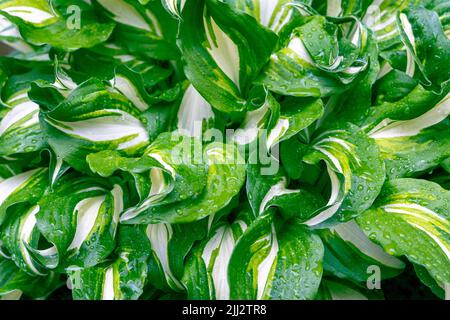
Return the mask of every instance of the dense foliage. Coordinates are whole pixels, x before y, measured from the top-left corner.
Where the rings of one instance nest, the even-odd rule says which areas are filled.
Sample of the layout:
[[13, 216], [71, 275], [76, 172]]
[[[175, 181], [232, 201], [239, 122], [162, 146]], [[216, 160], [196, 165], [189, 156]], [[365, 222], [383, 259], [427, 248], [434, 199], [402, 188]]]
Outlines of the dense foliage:
[[[66, 299], [68, 291], [73, 299], [374, 299], [397, 296], [393, 285], [382, 285], [409, 272], [440, 299], [450, 280], [450, 0], [127, 0], [0, 0], [0, 40], [14, 50], [0, 60], [0, 299]], [[418, 291], [413, 285], [405, 290]]]

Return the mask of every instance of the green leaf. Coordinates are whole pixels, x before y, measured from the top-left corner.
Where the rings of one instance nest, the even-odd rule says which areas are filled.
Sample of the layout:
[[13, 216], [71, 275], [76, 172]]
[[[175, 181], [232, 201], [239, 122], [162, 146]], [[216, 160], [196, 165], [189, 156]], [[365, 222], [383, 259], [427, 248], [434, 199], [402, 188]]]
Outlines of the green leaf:
[[38, 168], [22, 173], [13, 176], [0, 182], [0, 226], [7, 216], [7, 209], [14, 204], [25, 202], [25, 203], [34, 204], [38, 201], [46, 189], [48, 182], [48, 171], [44, 168]]
[[429, 181], [417, 179], [395, 179], [386, 183], [373, 207], [362, 214], [356, 220], [365, 233], [373, 240], [380, 244], [389, 254], [397, 256], [406, 256], [411, 262], [425, 267], [432, 277], [442, 286], [449, 281], [450, 277], [448, 265], [450, 257], [449, 252], [450, 244], [449, 240], [450, 226], [449, 218], [450, 192]]
[[161, 289], [170, 289], [176, 291], [184, 291], [184, 287], [180, 281], [184, 270], [185, 258], [197, 240], [201, 240], [205, 237], [207, 229], [205, 220], [187, 224], [151, 224], [146, 227], [146, 234], [150, 241], [152, 253], [152, 258], [150, 261], [149, 281]]
[[[362, 72], [368, 67], [369, 32], [359, 21], [352, 18], [336, 19], [328, 21], [325, 17], [313, 16], [304, 19], [304, 23], [293, 30], [285, 46], [271, 57], [270, 62], [255, 83], [266, 85], [270, 90], [284, 95], [302, 97], [325, 97], [343, 92], [346, 84], [350, 83]], [[341, 24], [354, 22], [357, 26], [354, 39], [339, 38], [338, 33]]]
[[369, 267], [374, 266], [378, 266], [380, 270], [381, 279], [386, 279], [394, 277], [401, 273], [405, 265], [402, 261], [384, 252], [382, 248], [369, 240], [369, 239], [359, 227], [354, 220], [340, 224], [329, 229], [320, 230], [320, 234], [325, 246], [324, 265], [324, 270], [340, 278], [342, 278], [364, 285], [370, 276]]
[[97, 80], [93, 79], [82, 84], [69, 95], [66, 99], [53, 109], [40, 114], [41, 125], [48, 138], [48, 142], [58, 155], [71, 166], [83, 172], [90, 172], [85, 159], [88, 154], [104, 150], [119, 150], [125, 154], [134, 154], [148, 145], [149, 141], [148, 134], [140, 118], [141, 111], [135, 107], [122, 95], [112, 90]]
[[[204, 154], [205, 160], [208, 164], [206, 185], [203, 191], [199, 193], [191, 199], [176, 203], [158, 205], [158, 203], [144, 214], [138, 221], [141, 223], [156, 221], [164, 221], [170, 223], [192, 222], [213, 214], [225, 207], [239, 192], [244, 182], [245, 176], [245, 166], [244, 161], [239, 154], [237, 149], [232, 145], [226, 145], [219, 143], [213, 143], [206, 146], [204, 150]], [[125, 221], [131, 223], [130, 219]]]
[[48, 1], [42, 0], [31, 1], [31, 0], [22, 1], [18, 0], [12, 0], [8, 1], [3, 1], [0, 5], [0, 9], [1, 13], [10, 17], [14, 17], [24, 22], [40, 27], [48, 25], [54, 23], [57, 19], [57, 15], [52, 9]]
[[28, 248], [30, 246], [38, 246], [39, 234], [35, 229], [36, 223], [36, 215], [40, 210], [39, 206], [33, 206], [31, 207], [22, 207], [16, 208], [13, 213], [14, 213], [6, 222], [3, 226], [0, 235], [3, 240], [2, 247], [2, 251], [6, 250], [14, 262], [23, 270], [34, 276], [43, 276], [47, 275], [45, 268], [37, 261], [33, 257]]
[[115, 249], [115, 238], [120, 214], [124, 209], [126, 197], [125, 190], [118, 184], [111, 184], [107, 181], [97, 178], [76, 177], [72, 174], [63, 177], [39, 202], [40, 211], [36, 215], [37, 227], [42, 235], [51, 246], [45, 250], [33, 250], [36, 256], [40, 258], [51, 269], [56, 267], [60, 268], [87, 267], [93, 266], [102, 261]]
[[245, 12], [254, 17], [260, 24], [276, 33], [280, 33], [283, 29], [293, 18], [297, 11], [295, 8], [295, 3], [303, 3], [304, 1], [277, 0], [268, 2], [263, 0], [253, 0], [249, 1], [243, 0], [221, 0], [237, 9]]
[[227, 113], [238, 113], [244, 111], [246, 103], [245, 97], [250, 84], [269, 57], [276, 42], [276, 35], [260, 26], [252, 17], [217, 0], [195, 2], [187, 1], [182, 12], [178, 45], [183, 54], [184, 68], [186, 76], [198, 91], [214, 108]]
[[230, 299], [230, 290], [232, 283], [228, 278], [228, 274], [230, 259], [236, 242], [247, 227], [244, 221], [239, 219], [232, 224], [221, 222], [214, 225], [209, 232], [207, 238], [194, 248], [187, 259], [183, 276], [182, 282], [186, 288], [188, 298], [193, 299], [206, 300], [215, 299], [219, 300]]
[[310, 226], [329, 225], [350, 220], [369, 208], [374, 201], [381, 189], [385, 175], [385, 167], [376, 143], [357, 127], [347, 123], [347, 126], [336, 129], [330, 129], [316, 135], [312, 143], [311, 151], [304, 156], [302, 160], [307, 163], [316, 165], [321, 161], [325, 161], [331, 185], [329, 200], [326, 206], [322, 207], [314, 213], [312, 218], [304, 223]]
[[400, 30], [400, 36], [406, 47], [408, 63], [408, 68], [407, 73], [410, 75], [417, 75], [425, 86], [430, 86], [437, 92], [441, 92], [449, 82], [450, 74], [449, 62], [450, 46], [450, 42], [444, 33], [438, 16], [435, 12], [427, 10], [423, 8], [417, 8], [411, 9], [409, 8], [399, 15], [398, 22]]
[[246, 186], [247, 192], [247, 196], [255, 217], [264, 214], [269, 208], [273, 207], [278, 209], [285, 219], [295, 218], [301, 221], [305, 221], [309, 219], [313, 213], [325, 204], [321, 196], [317, 194], [304, 189], [291, 189], [287, 188], [287, 179], [280, 172], [275, 175], [264, 175], [261, 166], [252, 164], [247, 165], [247, 181]]
[[386, 163], [387, 174], [390, 179], [394, 178], [409, 177], [417, 175], [422, 172], [435, 168], [450, 155], [449, 124], [447, 117], [450, 113], [450, 93], [447, 96], [431, 109], [418, 117], [408, 120], [404, 120], [394, 121], [388, 118], [375, 127], [369, 134], [376, 142]]
[[141, 227], [124, 226], [119, 229], [117, 253], [118, 257], [111, 265], [101, 265], [93, 267], [69, 271], [70, 280], [73, 290], [73, 298], [76, 300], [137, 300], [143, 292], [147, 276], [148, 261], [150, 248], [148, 240], [145, 235], [145, 230]]
[[230, 260], [228, 271], [228, 276], [230, 284], [230, 299], [313, 299], [317, 292], [321, 280], [322, 272], [323, 245], [319, 237], [303, 226], [297, 223], [286, 223], [279, 227], [275, 225], [272, 213], [258, 217], [246, 231], [237, 243]]
[[321, 99], [298, 99], [280, 104], [275, 99], [267, 90], [264, 90], [265, 95], [264, 102], [260, 107], [255, 110], [247, 112], [244, 121], [233, 137], [236, 142], [241, 145], [253, 143], [258, 138], [260, 143], [265, 143], [268, 151], [277, 144], [292, 137], [310, 125], [323, 115], [323, 105]]
[[321, 286], [315, 300], [378, 300], [382, 300], [383, 297], [367, 289], [358, 286], [349, 282], [344, 281], [336, 279], [324, 279], [321, 284]]
[[63, 284], [59, 276], [55, 273], [51, 273], [44, 277], [33, 277], [16, 267], [13, 261], [0, 257], [0, 300], [4, 298], [9, 299], [7, 296], [14, 293], [16, 295], [22, 293], [31, 298], [44, 298], [57, 288]]
[[[22, 36], [30, 43], [34, 45], [40, 45], [49, 44], [57, 48], [69, 51], [73, 51], [82, 48], [86, 48], [94, 46], [108, 39], [114, 28], [114, 24], [107, 22], [98, 22], [92, 7], [85, 3], [80, 3], [75, 6], [60, 0], [44, 1], [8, 1], [4, 4], [0, 5], [0, 13], [5, 15], [17, 25]], [[68, 37], [72, 40], [67, 41]]]

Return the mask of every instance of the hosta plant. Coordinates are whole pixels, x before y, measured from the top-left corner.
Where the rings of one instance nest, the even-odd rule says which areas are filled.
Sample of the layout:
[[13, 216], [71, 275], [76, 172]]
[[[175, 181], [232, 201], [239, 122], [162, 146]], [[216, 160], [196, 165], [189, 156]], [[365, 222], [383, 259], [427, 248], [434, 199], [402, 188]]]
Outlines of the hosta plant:
[[353, 1], [285, 0], [0, 0], [0, 40], [8, 53], [0, 57], [0, 299], [237, 299], [339, 299], [444, 298], [450, 289], [450, 2], [446, 0], [357, 0]]

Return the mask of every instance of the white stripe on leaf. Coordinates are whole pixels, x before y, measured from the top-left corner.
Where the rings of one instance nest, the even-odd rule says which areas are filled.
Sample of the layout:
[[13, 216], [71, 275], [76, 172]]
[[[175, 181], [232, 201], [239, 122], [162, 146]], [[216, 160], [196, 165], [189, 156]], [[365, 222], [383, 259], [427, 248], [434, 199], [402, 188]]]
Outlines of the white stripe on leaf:
[[268, 102], [266, 98], [265, 103], [258, 109], [247, 112], [244, 120], [240, 128], [236, 130], [232, 138], [237, 144], [242, 145], [249, 144], [258, 138], [261, 128], [265, 125], [265, 121], [269, 113], [270, 107]]
[[175, 17], [180, 18], [180, 16], [186, 2], [186, 0], [163, 0], [163, 3], [169, 12], [175, 16]]
[[[444, 242], [439, 236], [432, 233], [431, 231], [427, 230], [422, 226], [416, 223], [410, 222], [408, 222], [409, 224], [422, 231], [436, 243], [445, 255], [446, 256], [449, 263], [450, 263], [450, 248], [449, 244]], [[441, 233], [440, 236], [442, 236]]]
[[140, 29], [147, 31], [153, 31], [151, 27], [134, 6], [122, 0], [97, 0], [104, 8], [113, 14], [113, 19], [117, 22], [122, 24], [127, 25]]
[[152, 249], [156, 255], [160, 263], [169, 286], [174, 287], [174, 289], [182, 290], [184, 288], [178, 279], [174, 276], [170, 266], [169, 255], [169, 243], [173, 235], [173, 230], [170, 224], [150, 224], [147, 228], [146, 232], [151, 244]]
[[68, 250], [79, 249], [81, 246], [88, 238], [95, 225], [101, 207], [107, 197], [103, 196], [94, 197], [81, 200], [76, 206], [75, 210], [77, 213], [77, 220], [76, 231], [73, 239], [71, 243], [68, 248]]
[[342, 0], [327, 0], [327, 10], [326, 14], [327, 16], [336, 17], [340, 16], [342, 12], [341, 1]]
[[387, 139], [392, 138], [414, 136], [419, 134], [422, 130], [432, 126], [446, 119], [450, 114], [450, 94], [447, 94], [435, 107], [418, 117], [410, 120], [395, 121], [390, 119], [385, 119], [373, 129], [369, 132], [369, 136], [374, 139]]
[[288, 130], [290, 125], [289, 120], [285, 118], [281, 117], [280, 117], [274, 127], [270, 132], [268, 138], [267, 136], [266, 146], [267, 150], [270, 150], [272, 146], [279, 142]]
[[230, 289], [228, 281], [228, 266], [235, 244], [231, 227], [223, 226], [216, 230], [214, 236], [209, 240], [204, 249], [202, 254], [202, 258], [206, 266], [208, 271], [211, 270], [211, 275], [214, 285], [215, 299], [220, 300], [228, 300], [230, 297]]
[[356, 223], [354, 220], [345, 223], [341, 223], [330, 229], [338, 234], [341, 239], [350, 243], [367, 256], [375, 260], [380, 262], [386, 266], [398, 269], [402, 269], [405, 265], [402, 261], [386, 253], [382, 248], [371, 241], [369, 239]]
[[[0, 136], [4, 134], [7, 130], [15, 125], [19, 125], [24, 128], [29, 127], [35, 124], [39, 123], [38, 113], [39, 111], [39, 106], [35, 103], [26, 99], [22, 102], [13, 107], [3, 118], [0, 123]], [[11, 104], [13, 102], [8, 100], [7, 104]]]
[[114, 270], [113, 266], [110, 266], [105, 272], [103, 283], [102, 300], [113, 300], [115, 299], [114, 280]]
[[206, 17], [204, 21], [207, 38], [209, 45], [207, 49], [211, 56], [217, 64], [220, 69], [228, 76], [228, 78], [234, 82], [239, 89], [240, 86], [240, 59], [239, 50], [236, 44], [231, 39], [216, 23], [213, 18], [210, 18], [210, 22], [211, 28], [208, 27]]
[[257, 284], [257, 299], [259, 300], [263, 299], [266, 294], [268, 294], [268, 289], [271, 282], [269, 279], [272, 270], [277, 258], [279, 247], [275, 226], [272, 224], [271, 228], [271, 232], [265, 237], [258, 240], [257, 242], [262, 242], [267, 241], [267, 245], [265, 245], [270, 247], [270, 251], [262, 262], [258, 265]]
[[36, 215], [40, 210], [39, 206], [34, 206], [27, 212], [21, 222], [20, 228], [19, 241], [20, 239], [19, 247], [23, 258], [30, 270], [37, 275], [45, 275], [39, 271], [34, 264], [33, 260], [26, 246], [26, 244], [30, 243], [33, 231], [35, 227], [37, 221], [36, 219]]
[[94, 142], [113, 142], [118, 140], [122, 140], [117, 147], [117, 150], [123, 150], [130, 149], [146, 145], [149, 140], [147, 131], [140, 121], [126, 112], [119, 110], [111, 110], [105, 109], [104, 111], [110, 112], [115, 114], [106, 116], [70, 122], [47, 118], [46, 121], [51, 125], [61, 131], [69, 135]]
[[114, 185], [113, 189], [111, 190], [111, 194], [113, 198], [113, 203], [114, 207], [113, 214], [113, 222], [116, 227], [119, 222], [120, 216], [120, 215], [124, 209], [123, 193], [123, 189], [118, 185]]
[[25, 172], [9, 178], [0, 182], [0, 207], [7, 198], [20, 189], [29, 181], [30, 181], [33, 176], [45, 170], [41, 168], [40, 169], [36, 169]]
[[26, 22], [34, 24], [42, 24], [57, 17], [54, 14], [40, 9], [28, 6], [10, 6], [12, 7], [7, 7], [0, 10], [5, 12], [10, 15], [21, 19]]
[[288, 48], [292, 50], [300, 59], [314, 66], [314, 62], [311, 56], [307, 50], [302, 40], [298, 37], [293, 37], [290, 41], [288, 45]]
[[284, 178], [281, 181], [276, 184], [272, 186], [266, 194], [261, 202], [259, 210], [259, 214], [261, 214], [267, 209], [266, 207], [269, 202], [276, 197], [279, 196], [286, 194], [298, 193], [301, 190], [294, 190], [286, 189], [287, 182], [286, 178], [282, 177]]
[[189, 85], [183, 96], [178, 113], [178, 128], [182, 134], [193, 137], [200, 137], [202, 133], [203, 126], [202, 125], [204, 121], [208, 122], [209, 120], [214, 118], [214, 114], [211, 106], [200, 94], [193, 86], [194, 85]]
[[415, 37], [413, 32], [412, 27], [407, 17], [403, 12], [399, 16], [403, 29], [407, 37], [407, 38], [413, 49], [412, 53], [409, 47], [410, 46], [406, 46], [407, 56], [407, 65], [406, 70], [405, 72], [408, 76], [413, 77], [415, 72], [415, 61], [414, 57], [416, 53], [415, 50]]
[[52, 186], [56, 181], [57, 179], [61, 169], [62, 168], [63, 160], [60, 156], [56, 155], [56, 160], [55, 167], [52, 174], [51, 179]]
[[152, 204], [156, 203], [165, 197], [170, 190], [170, 186], [165, 180], [163, 171], [159, 168], [152, 168], [150, 171], [151, 187], [148, 196], [140, 204], [135, 207], [130, 208], [125, 211], [120, 218], [120, 222], [124, 222], [132, 219], [138, 216], [142, 212], [148, 209]]
[[327, 163], [327, 170], [330, 178], [331, 186], [331, 193], [326, 209], [321, 212], [317, 215], [303, 223], [309, 226], [314, 226], [319, 224], [327, 220], [333, 216], [339, 209], [344, 199], [342, 196], [340, 199], [341, 187], [341, 183], [338, 178], [337, 174], [332, 170]]
[[127, 78], [117, 74], [113, 81], [113, 87], [117, 90], [130, 100], [139, 110], [143, 111], [148, 110], [149, 106], [141, 95], [138, 90], [132, 82]]

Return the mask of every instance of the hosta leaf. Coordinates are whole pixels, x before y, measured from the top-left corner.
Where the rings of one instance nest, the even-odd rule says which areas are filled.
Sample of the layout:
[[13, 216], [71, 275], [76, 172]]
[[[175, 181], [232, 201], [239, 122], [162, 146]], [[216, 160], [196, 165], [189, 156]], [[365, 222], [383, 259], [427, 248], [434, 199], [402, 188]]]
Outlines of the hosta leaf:
[[[150, 208], [156, 206], [179, 201], [198, 196], [204, 188], [207, 170], [206, 163], [200, 158], [194, 159], [194, 146], [201, 149], [200, 140], [180, 135], [176, 133], [163, 133], [148, 147], [142, 158], [128, 158], [122, 157], [116, 152], [102, 152], [88, 156], [88, 162], [92, 171], [104, 176], [110, 176], [117, 170], [129, 171], [134, 175], [136, 187], [141, 202], [125, 211], [121, 218], [122, 222], [129, 221], [141, 222], [151, 216]], [[152, 223], [164, 222], [157, 218]], [[108, 159], [107, 163], [103, 159]]]
[[[326, 17], [316, 16], [305, 18], [306, 23], [295, 28], [285, 47], [280, 50], [273, 55], [263, 74], [258, 78], [257, 83], [265, 85], [271, 90], [281, 94], [302, 97], [323, 97], [341, 93], [344, 89], [344, 85], [350, 83], [362, 72], [368, 67], [368, 50], [371, 39], [368, 31], [360, 22], [347, 19], [327, 21]], [[358, 27], [352, 39], [338, 38], [338, 32], [341, 24], [354, 21]]]
[[[114, 23], [104, 22], [98, 22], [92, 7], [86, 3], [81, 2], [76, 5], [69, 5], [64, 1], [59, 0], [43, 1], [7, 1], [0, 6], [0, 13], [5, 15], [17, 25], [22, 36], [30, 43], [36, 45], [50, 44], [55, 47], [70, 51], [82, 48], [91, 47], [108, 39], [112, 32], [114, 27]], [[66, 41], [69, 37], [72, 41]]]
[[176, 17], [180, 19], [180, 15], [185, 3], [186, 3], [186, 0], [161, 0], [166, 10], [167, 10]]
[[188, 1], [185, 5], [182, 15], [178, 45], [183, 53], [184, 69], [186, 76], [203, 97], [215, 108], [227, 113], [242, 112], [245, 108], [245, 96], [250, 83], [254, 78], [268, 58], [276, 41], [276, 35], [258, 25], [254, 19], [240, 11], [234, 9], [224, 3], [214, 0], [203, 1], [198, 2]]
[[262, 214], [271, 207], [277, 208], [284, 218], [295, 218], [303, 221], [308, 220], [314, 212], [324, 205], [324, 201], [321, 196], [303, 189], [291, 189], [287, 188], [287, 178], [280, 174], [269, 176], [262, 176], [261, 166], [257, 165], [249, 164], [247, 168], [247, 182], [246, 186], [248, 199], [254, 215], [256, 217]]
[[3, 1], [0, 5], [0, 9], [1, 13], [11, 17], [14, 17], [32, 25], [37, 26], [43, 26], [51, 24], [57, 20], [57, 15], [52, 9], [48, 1], [42, 0], [30, 1], [32, 0], [23, 1], [11, 0], [9, 1]]
[[450, 144], [449, 134], [450, 130], [449, 125], [446, 120], [445, 122], [423, 130], [418, 135], [381, 139], [377, 139], [377, 144], [379, 145], [382, 156], [385, 160], [386, 164], [386, 171], [390, 179], [405, 177], [413, 177], [438, 166], [445, 158], [449, 156]]
[[360, 123], [367, 131], [374, 131], [387, 125], [394, 121], [409, 120], [413, 119], [429, 111], [446, 96], [437, 95], [429, 91], [427, 91], [420, 85], [415, 86], [412, 90], [410, 88], [394, 99], [389, 99], [390, 93], [395, 91], [391, 88], [394, 86], [405, 87], [405, 85], [400, 83], [397, 79], [389, 83], [386, 84], [391, 87], [390, 92], [385, 94], [380, 93], [378, 97], [379, 103], [365, 111], [364, 118], [361, 117], [362, 121], [363, 122], [348, 120], [356, 123]]
[[77, 178], [72, 175], [67, 175], [56, 184], [39, 202], [40, 209], [36, 216], [36, 226], [45, 239], [50, 243], [50, 247], [43, 250], [33, 249], [34, 254], [49, 268], [62, 267], [89, 267], [103, 261], [115, 248], [115, 236], [120, 214], [123, 210], [126, 195], [122, 187], [118, 184], [111, 185], [106, 181], [96, 178]]
[[312, 142], [312, 150], [302, 158], [306, 163], [315, 164], [322, 160], [326, 163], [327, 169], [331, 184], [331, 193], [327, 205], [316, 211], [311, 219], [304, 222], [308, 226], [316, 226], [322, 224], [330, 225], [338, 221], [343, 222], [351, 219], [370, 207], [381, 189], [385, 174], [385, 167], [375, 142], [355, 126], [348, 124], [345, 129], [328, 130], [317, 135]]
[[62, 282], [59, 276], [55, 273], [51, 273], [44, 277], [33, 277], [18, 268], [17, 267], [12, 260], [5, 259], [0, 256], [0, 297], [0, 301], [5, 295], [12, 294], [19, 295], [23, 293], [27, 296], [33, 298], [44, 298], [50, 294], [54, 290], [61, 286]]
[[177, 116], [178, 120], [177, 127], [180, 132], [188, 136], [200, 137], [203, 132], [214, 124], [215, 115], [210, 104], [208, 103], [192, 85], [189, 85], [183, 95]]
[[147, 226], [146, 233], [151, 245], [152, 255], [149, 266], [149, 279], [153, 285], [162, 289], [170, 289], [176, 291], [184, 291], [184, 287], [180, 281], [184, 270], [184, 261], [186, 256], [191, 249], [195, 241], [203, 239], [207, 231], [206, 220], [201, 221], [188, 224], [151, 224]]
[[430, 274], [441, 286], [449, 282], [450, 249], [449, 236], [450, 230], [449, 215], [450, 193], [433, 182], [417, 179], [395, 179], [386, 183], [373, 207], [362, 214], [356, 220], [366, 234], [373, 240], [380, 244], [389, 253], [396, 256], [406, 256], [411, 262], [425, 267]]
[[110, 265], [106, 264], [88, 268], [71, 271], [69, 273], [71, 283], [73, 290], [73, 298], [77, 300], [84, 300], [88, 299], [99, 300], [137, 300], [143, 291], [146, 281], [150, 246], [148, 240], [145, 235], [145, 230], [141, 227], [135, 227], [125, 226], [120, 228], [118, 238], [117, 259]]
[[388, 117], [368, 134], [377, 141], [376, 142], [380, 149], [382, 157], [385, 159], [387, 172], [389, 178], [409, 177], [433, 168], [437, 166], [450, 155], [450, 148], [448, 115], [450, 114], [450, 105], [449, 94], [436, 105], [436, 106], [418, 117], [408, 120], [391, 121]]
[[231, 225], [223, 222], [215, 225], [208, 234], [208, 237], [195, 247], [187, 259], [182, 281], [187, 291], [188, 298], [204, 300], [214, 299], [221, 300], [230, 299], [230, 288], [232, 284], [228, 276], [230, 259], [236, 242], [248, 226], [244, 220], [238, 219]]
[[19, 154], [25, 155], [42, 149], [45, 145], [44, 137], [39, 124], [39, 106], [30, 100], [29, 94], [32, 81], [46, 81], [51, 82], [53, 77], [50, 62], [46, 60], [38, 62], [31, 62], [20, 59], [14, 59], [6, 57], [0, 57], [0, 67], [4, 73], [2, 92], [3, 100], [1, 104], [0, 115], [1, 120], [0, 125], [0, 154], [4, 156], [18, 155]]
[[319, 291], [316, 297], [317, 300], [380, 300], [384, 298], [378, 294], [366, 289], [345, 281], [334, 279], [324, 279], [321, 284]]
[[[364, 19], [369, 26], [375, 33], [381, 50], [380, 56], [384, 58], [384, 74], [393, 68], [404, 71], [409, 76], [420, 80], [422, 85], [440, 93], [448, 81], [448, 64], [447, 59], [450, 43], [442, 27], [446, 25], [445, 11], [445, 2], [441, 4], [431, 1], [420, 3], [420, 6], [414, 7], [410, 5], [410, 1], [384, 1], [376, 4], [370, 14], [369, 12]], [[377, 6], [379, 7], [381, 15], [377, 16]]]
[[157, 25], [152, 21], [150, 15], [147, 16], [145, 11], [146, 9], [135, 1], [119, 0], [110, 1], [102, 0], [96, 0], [96, 2], [102, 6], [108, 13], [111, 18], [118, 23], [140, 29], [145, 30], [149, 32], [155, 32], [157, 29]]
[[253, 0], [249, 1], [241, 0], [221, 0], [222, 2], [227, 3], [234, 7], [247, 13], [252, 16], [262, 25], [270, 29], [274, 32], [278, 33], [282, 30], [284, 26], [290, 22], [294, 14], [297, 12], [294, 6], [294, 3], [301, 3], [305, 1], [276, 0], [276, 1]]
[[240, 128], [236, 132], [233, 138], [239, 145], [249, 144], [253, 142], [259, 137], [261, 143], [265, 143], [268, 151], [275, 145], [292, 137], [321, 117], [323, 113], [323, 105], [321, 99], [301, 99], [285, 102], [281, 104], [277, 102], [273, 96], [264, 89], [265, 98], [264, 103], [255, 110], [248, 111]]
[[273, 175], [262, 175], [262, 169], [260, 165], [249, 163], [247, 169], [246, 190], [249, 203], [255, 217], [264, 213], [268, 201], [270, 201], [273, 197], [288, 193], [297, 192], [294, 190], [289, 190], [286, 188], [287, 182], [285, 177], [279, 172]]
[[26, 153], [36, 151], [42, 148], [45, 144], [42, 133], [40, 129], [39, 118], [39, 106], [28, 98], [27, 90], [22, 90], [11, 97], [5, 102], [11, 109], [2, 117], [0, 124], [0, 155], [10, 155], [18, 153]]
[[20, 52], [26, 53], [33, 52], [34, 48], [24, 41], [22, 37], [19, 32], [18, 28], [10, 21], [4, 16], [0, 15], [0, 40], [7, 45], [12, 48]]
[[172, 204], [157, 206], [146, 212], [148, 217], [142, 221], [152, 221], [183, 222], [187, 222], [194, 221], [215, 213], [227, 205], [231, 200], [240, 190], [244, 182], [245, 172], [244, 160], [240, 156], [234, 146], [213, 143], [206, 146], [204, 153], [208, 167], [206, 186], [204, 190], [194, 198], [181, 202]]
[[324, 270], [338, 277], [347, 279], [364, 285], [370, 275], [368, 272], [370, 266], [379, 266], [382, 279], [394, 277], [403, 271], [404, 263], [400, 260], [386, 253], [382, 248], [370, 241], [354, 220], [333, 227], [328, 230], [322, 230], [320, 234], [325, 246], [324, 265]]
[[429, 287], [434, 294], [438, 297], [442, 299], [446, 298], [445, 297], [445, 286], [443, 289], [429, 273], [425, 267], [418, 265], [414, 264], [414, 270], [417, 276], [420, 280], [424, 284]]
[[113, 87], [132, 102], [135, 107], [141, 111], [146, 111], [154, 102], [146, 90], [144, 86], [143, 79], [138, 73], [131, 70], [126, 67], [119, 66], [116, 70], [114, 79], [112, 81]]
[[28, 249], [28, 246], [37, 246], [39, 239], [39, 233], [35, 232], [34, 228], [36, 224], [36, 215], [40, 210], [39, 206], [33, 206], [31, 207], [21, 207], [15, 210], [14, 215], [6, 221], [0, 234], [3, 240], [2, 250], [7, 252], [13, 260], [22, 270], [26, 270], [30, 275], [39, 276], [45, 276], [47, 273], [43, 267], [33, 258]]
[[257, 218], [238, 241], [231, 257], [228, 269], [228, 276], [230, 284], [230, 298], [235, 299], [313, 299], [317, 292], [320, 283], [322, 271], [323, 245], [319, 237], [306, 228], [297, 223], [287, 223], [281, 226], [275, 226], [272, 213]]
[[[143, 158], [124, 158], [117, 155], [117, 153], [105, 152], [89, 156], [88, 161], [92, 170], [104, 176], [108, 176], [118, 169], [138, 173], [145, 173], [146, 188], [140, 193], [141, 201], [138, 205], [125, 211], [121, 218], [121, 222], [132, 223], [157, 223], [164, 222], [168, 223], [191, 222], [201, 219], [218, 211], [227, 205], [239, 191], [244, 181], [245, 168], [243, 160], [234, 146], [220, 143], [213, 143], [202, 147], [201, 142], [194, 138], [181, 135], [177, 133], [166, 133], [159, 136], [145, 152]], [[110, 159], [109, 163], [104, 162], [105, 157]]]
[[[135, 1], [125, 0], [96, 0], [95, 2], [105, 10], [107, 15], [118, 24], [115, 29], [114, 36], [123, 47], [127, 48], [130, 52], [156, 59], [174, 59], [178, 58], [178, 51], [172, 38], [176, 30], [175, 20], [163, 9], [161, 3], [154, 1], [145, 6], [140, 4]], [[167, 34], [168, 30], [172, 35]]]
[[48, 170], [43, 168], [38, 168], [22, 173], [13, 176], [0, 182], [0, 226], [7, 216], [7, 209], [11, 206], [15, 204], [24, 202], [34, 204], [38, 201], [46, 189], [48, 182]]
[[367, 11], [363, 19], [366, 24], [372, 29], [382, 50], [397, 46], [400, 43], [399, 32], [396, 21], [396, 15], [407, 7], [411, 1], [409, 0], [396, 1], [388, 0], [377, 2], [372, 1], [372, 10]]
[[[450, 77], [449, 59], [450, 47], [450, 42], [444, 33], [438, 16], [435, 12], [427, 10], [423, 8], [416, 8], [412, 9], [407, 9], [402, 13], [399, 14], [398, 21], [400, 32], [400, 36], [406, 47], [407, 55], [407, 74], [412, 75], [417, 75], [425, 86], [432, 86], [437, 92], [441, 92], [448, 82]], [[418, 69], [416, 73], [415, 68]]]
[[57, 155], [73, 167], [81, 171], [89, 171], [85, 159], [88, 154], [106, 149], [113, 150], [119, 150], [127, 154], [132, 154], [148, 145], [149, 141], [148, 134], [140, 118], [140, 111], [136, 108], [122, 95], [113, 91], [95, 79], [81, 85], [75, 90], [61, 103], [55, 109], [40, 113], [41, 125], [48, 138], [48, 142]]

